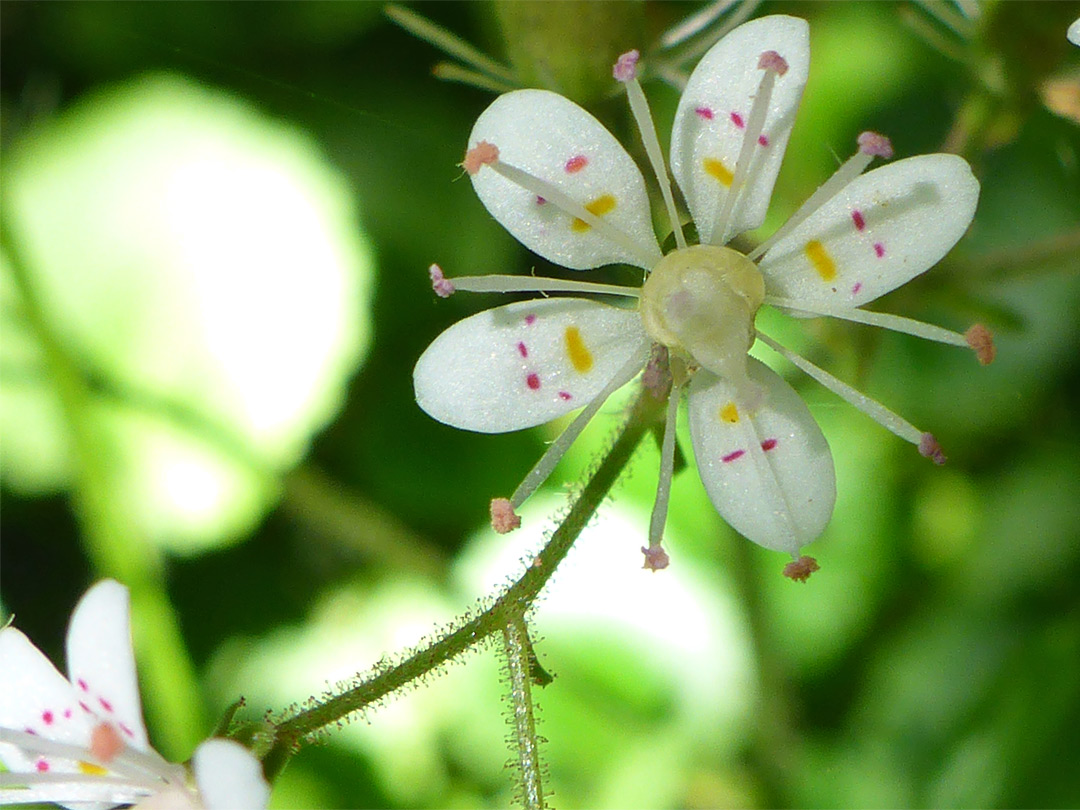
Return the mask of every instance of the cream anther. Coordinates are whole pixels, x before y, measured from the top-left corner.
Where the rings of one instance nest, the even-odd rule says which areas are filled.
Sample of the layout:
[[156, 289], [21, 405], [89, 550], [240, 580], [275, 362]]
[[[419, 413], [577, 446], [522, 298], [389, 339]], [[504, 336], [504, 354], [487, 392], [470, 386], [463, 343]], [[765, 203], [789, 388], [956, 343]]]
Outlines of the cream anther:
[[638, 50], [634, 49], [619, 56], [613, 68], [613, 75], [615, 79], [621, 82], [626, 82], [637, 78], [637, 64], [641, 55]]
[[495, 163], [499, 158], [499, 150], [497, 146], [486, 141], [480, 141], [476, 146], [468, 150], [463, 161], [460, 165], [465, 169], [468, 174], [475, 175], [483, 165], [489, 165]]
[[891, 159], [893, 155], [893, 150], [890, 139], [881, 134], [869, 131], [865, 131], [857, 137], [857, 143], [860, 151], [864, 154], [879, 157], [883, 159]]
[[772, 71], [781, 76], [787, 72], [788, 68], [788, 64], [784, 58], [778, 53], [770, 50], [762, 53], [759, 59], [758, 68]]

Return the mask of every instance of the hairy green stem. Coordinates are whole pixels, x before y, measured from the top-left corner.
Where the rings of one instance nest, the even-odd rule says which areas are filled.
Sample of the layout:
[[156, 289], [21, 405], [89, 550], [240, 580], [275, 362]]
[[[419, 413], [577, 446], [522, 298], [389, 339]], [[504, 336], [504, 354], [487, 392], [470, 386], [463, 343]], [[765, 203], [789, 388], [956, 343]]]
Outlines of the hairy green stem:
[[524, 614], [510, 616], [508, 622], [502, 629], [503, 643], [509, 687], [509, 695], [512, 714], [511, 723], [513, 729], [511, 742], [515, 756], [521, 791], [521, 803], [524, 810], [542, 810], [545, 806], [541, 776], [541, 766], [538, 737], [536, 733], [532, 693], [532, 649]]
[[487, 610], [408, 656], [394, 667], [376, 672], [354, 687], [300, 712], [277, 725], [275, 743], [264, 759], [264, 769], [271, 780], [309, 735], [361, 710], [463, 653], [508, 625], [528, 609], [600, 505], [631, 458], [642, 439], [663, 412], [664, 402], [643, 389], [631, 407], [628, 417], [608, 452], [573, 503], [565, 519], [527, 569]]
[[7, 213], [0, 213], [0, 243], [22, 304], [25, 321], [41, 347], [48, 375], [68, 428], [73, 467], [72, 498], [84, 545], [97, 573], [118, 579], [128, 587], [131, 595], [134, 639], [137, 650], [154, 653], [140, 657], [140, 672], [150, 717], [157, 728], [168, 728], [171, 734], [157, 743], [164, 754], [178, 758], [189, 753], [205, 730], [200, 695], [193, 665], [180, 632], [178, 618], [163, 585], [161, 557], [127, 518], [127, 505], [115, 498], [117, 470], [115, 448], [94, 413], [100, 407], [80, 366], [58, 336], [15, 239]]

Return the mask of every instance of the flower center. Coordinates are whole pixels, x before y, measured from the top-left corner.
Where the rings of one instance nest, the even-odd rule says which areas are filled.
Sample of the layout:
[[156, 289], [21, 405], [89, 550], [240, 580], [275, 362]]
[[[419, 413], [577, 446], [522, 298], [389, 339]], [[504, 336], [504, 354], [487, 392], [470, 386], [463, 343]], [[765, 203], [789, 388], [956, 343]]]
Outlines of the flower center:
[[754, 318], [765, 297], [764, 280], [756, 265], [742, 254], [730, 248], [707, 245], [697, 245], [673, 251], [664, 257], [647, 278], [641, 292], [640, 307], [645, 329], [654, 340], [672, 350], [686, 353], [695, 363], [741, 387], [749, 382], [746, 371], [746, 353], [754, 341]]

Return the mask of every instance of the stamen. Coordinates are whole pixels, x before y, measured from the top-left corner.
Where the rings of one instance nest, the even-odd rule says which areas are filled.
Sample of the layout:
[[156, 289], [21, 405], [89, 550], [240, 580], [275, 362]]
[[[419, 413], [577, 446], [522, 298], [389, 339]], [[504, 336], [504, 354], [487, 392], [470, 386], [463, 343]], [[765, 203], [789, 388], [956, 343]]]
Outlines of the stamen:
[[611, 394], [630, 381], [644, 367], [646, 359], [639, 355], [635, 355], [624, 365], [601, 392], [593, 398], [556, 440], [552, 443], [519, 485], [509, 500], [512, 510], [520, 507], [531, 494], [546, 480], [573, 442]]
[[788, 68], [786, 61], [776, 51], [766, 51], [760, 57], [758, 66], [764, 73], [750, 111], [732, 182], [725, 197], [723, 205], [718, 209], [709, 240], [712, 245], [724, 245], [737, 200], [741, 195], [748, 174], [753, 153], [763, 129], [768, 111], [776, 77], [785, 73]]
[[871, 398], [859, 392], [854, 388], [776, 342], [758, 330], [757, 337], [768, 346], [787, 359], [801, 370], [894, 434], [922, 449], [925, 434], [901, 417]]
[[[824, 302], [809, 304], [792, 299], [767, 295], [763, 302], [791, 313], [802, 313], [810, 315], [834, 318], [883, 328], [937, 342], [962, 347], [971, 345], [971, 339], [965, 335], [930, 324], [893, 314], [870, 311], [851, 306], [835, 305]], [[969, 335], [979, 326], [977, 325], [968, 330]]]
[[812, 573], [816, 572], [820, 567], [814, 558], [807, 556], [800, 556], [798, 559], [786, 565], [783, 570], [783, 576], [798, 582], [806, 582]]
[[528, 292], [573, 292], [591, 294], [605, 294], [636, 298], [640, 296], [640, 287], [632, 287], [567, 279], [557, 279], [545, 277], [501, 275], [494, 274], [474, 277], [456, 277], [444, 281], [454, 290], [470, 292], [492, 292], [505, 293]]
[[674, 468], [674, 456], [677, 416], [681, 391], [681, 385], [677, 383], [672, 386], [669, 397], [661, 453], [660, 471], [656, 497], [650, 520], [648, 549], [643, 550], [646, 557], [645, 567], [655, 571], [667, 565], [668, 559], [662, 548], [663, 534], [666, 522], [670, 497], [670, 490]]
[[522, 519], [515, 512], [510, 500], [502, 497], [491, 500], [490, 509], [491, 526], [498, 534], [505, 534], [520, 527]]
[[432, 263], [429, 268], [429, 274], [434, 292], [441, 298], [449, 298], [455, 291], [455, 287], [453, 283], [445, 278], [442, 270], [438, 264]]
[[975, 351], [981, 365], [989, 365], [996, 358], [996, 348], [993, 341], [993, 334], [986, 326], [977, 323], [970, 327], [964, 335], [967, 345]]
[[860, 134], [857, 139], [858, 151], [841, 166], [825, 183], [821, 185], [781, 227], [747, 256], [750, 260], [755, 261], [838, 193], [864, 171], [875, 157], [890, 158], [893, 153], [891, 143], [887, 137], [868, 131]]
[[943, 450], [932, 433], [927, 432], [923, 434], [918, 445], [919, 453], [925, 457], [930, 458], [935, 464], [940, 466], [946, 463], [947, 458], [944, 454]]
[[633, 257], [638, 265], [649, 270], [662, 259], [662, 254], [655, 241], [643, 243], [633, 238], [603, 218], [593, 213], [552, 184], [524, 170], [500, 160], [498, 147], [486, 141], [482, 141], [468, 151], [461, 165], [470, 175], [474, 175], [486, 164], [506, 179], [554, 205], [568, 215], [587, 224]]
[[639, 129], [646, 152], [659, 184], [676, 242], [677, 248], [681, 249], [687, 246], [676, 208], [667, 169], [647, 100], [636, 77], [637, 72], [636, 67], [639, 55], [638, 50], [632, 50], [619, 56], [613, 71], [614, 77], [624, 84], [631, 110]]
[[679, 44], [700, 32], [722, 15], [729, 8], [739, 0], [714, 0], [703, 8], [690, 15], [663, 33], [660, 38], [659, 43], [661, 49], [667, 49]]

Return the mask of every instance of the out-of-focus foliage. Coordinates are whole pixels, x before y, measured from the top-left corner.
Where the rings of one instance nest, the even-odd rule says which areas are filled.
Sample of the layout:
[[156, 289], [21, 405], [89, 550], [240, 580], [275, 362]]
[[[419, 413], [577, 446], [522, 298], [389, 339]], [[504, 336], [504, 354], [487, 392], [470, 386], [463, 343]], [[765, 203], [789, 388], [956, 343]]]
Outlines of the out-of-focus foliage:
[[[507, 436], [474, 436], [433, 423], [412, 403], [410, 369], [425, 345], [454, 320], [503, 301], [497, 295], [434, 299], [425, 270], [435, 260], [451, 274], [551, 270], [521, 248], [488, 216], [457, 168], [472, 124], [492, 94], [430, 76], [443, 55], [388, 22], [377, 3], [2, 4], [0, 14], [4, 248], [0, 333], [3, 606], [56, 661], [69, 609], [89, 581], [128, 565], [151, 738], [178, 759], [240, 693], [251, 717], [283, 709], [407, 649], [505, 583], [562, 513], [561, 483], [576, 484], [606, 447], [623, 399], [614, 399], [564, 460], [518, 536], [498, 537], [484, 529], [489, 498], [512, 491], [558, 426]], [[831, 526], [811, 550], [823, 567], [805, 586], [780, 577], [783, 560], [738, 538], [711, 509], [691, 465], [675, 479], [668, 535], [670, 570], [639, 571], [658, 453], [649, 441], [535, 610], [537, 655], [556, 680], [536, 694], [555, 806], [1062, 806], [1080, 803], [1074, 755], [1080, 744], [1080, 450], [1080, 169], [1080, 126], [1066, 113], [1080, 81], [1080, 51], [1064, 39], [1075, 3], [984, 3], [973, 21], [951, 3], [763, 3], [755, 13], [793, 13], [811, 20], [811, 75], [763, 234], [775, 227], [827, 176], [864, 128], [888, 133], [900, 157], [951, 148], [972, 162], [983, 188], [972, 230], [940, 267], [882, 301], [882, 309], [960, 329], [980, 319], [997, 333], [998, 361], [982, 370], [967, 352], [847, 324], [811, 322], [767, 329], [936, 434], [951, 458], [941, 470], [824, 391], [793, 375], [836, 455], [839, 498]], [[511, 799], [498, 658], [484, 649], [294, 758], [274, 789], [276, 806], [505, 806]], [[655, 61], [660, 32], [700, 6], [694, 3], [416, 4], [410, 6], [505, 63], [519, 82], [562, 90], [588, 106], [645, 166], [641, 145], [610, 76], [611, 53], [634, 45]], [[679, 93], [656, 78], [644, 85], [665, 141]], [[29, 316], [23, 283], [37, 291], [41, 324]]]

